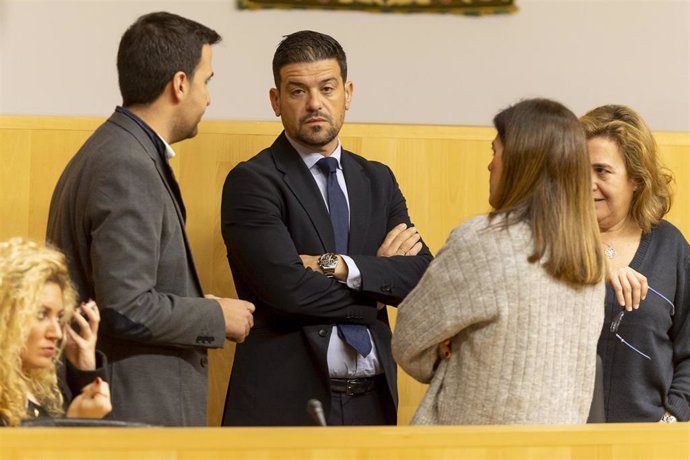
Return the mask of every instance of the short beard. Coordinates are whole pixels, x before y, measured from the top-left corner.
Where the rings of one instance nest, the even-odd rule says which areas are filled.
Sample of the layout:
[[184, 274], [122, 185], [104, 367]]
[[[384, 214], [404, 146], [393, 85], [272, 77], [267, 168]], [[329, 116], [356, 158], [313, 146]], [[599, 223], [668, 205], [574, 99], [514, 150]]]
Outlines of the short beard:
[[322, 147], [328, 144], [338, 137], [339, 130], [336, 126], [331, 125], [329, 128], [323, 129], [319, 127], [316, 132], [312, 132], [305, 134], [300, 130], [298, 133], [296, 140], [305, 145], [313, 147]]
[[168, 144], [172, 144], [178, 142], [195, 137], [198, 133], [198, 123], [197, 123], [190, 127], [185, 127], [178, 123], [171, 132], [171, 138]]

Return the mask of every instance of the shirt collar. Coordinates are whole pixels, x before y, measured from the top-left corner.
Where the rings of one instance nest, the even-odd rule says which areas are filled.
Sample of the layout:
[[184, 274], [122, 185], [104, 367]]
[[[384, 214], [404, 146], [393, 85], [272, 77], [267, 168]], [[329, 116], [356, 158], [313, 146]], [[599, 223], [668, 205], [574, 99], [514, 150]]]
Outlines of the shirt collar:
[[[299, 144], [291, 138], [286, 133], [286, 137], [288, 141], [298, 153], [304, 162], [308, 169], [310, 169], [315, 166], [317, 162], [325, 156], [321, 153], [312, 151]], [[329, 156], [336, 159], [338, 162], [338, 168], [342, 170], [341, 161], [342, 146], [338, 138], [337, 146]]]
[[175, 157], [176, 154], [172, 147], [165, 141], [162, 137], [158, 136], [163, 143], [165, 147], [165, 155], [168, 160], [174, 157]]
[[165, 159], [169, 159], [174, 157], [175, 153], [171, 146], [143, 120], [125, 107], [117, 106], [116, 111], [127, 116], [137, 123], [141, 127], [151, 140], [156, 148], [156, 149], [160, 155], [164, 156]]

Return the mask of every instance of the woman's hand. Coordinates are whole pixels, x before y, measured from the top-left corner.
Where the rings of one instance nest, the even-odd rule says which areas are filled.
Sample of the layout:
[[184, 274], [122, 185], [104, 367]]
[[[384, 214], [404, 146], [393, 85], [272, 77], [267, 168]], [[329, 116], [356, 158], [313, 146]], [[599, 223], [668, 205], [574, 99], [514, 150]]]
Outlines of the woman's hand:
[[628, 311], [639, 308], [640, 302], [646, 298], [648, 291], [647, 277], [627, 266], [617, 269], [608, 268], [606, 281], [613, 287], [616, 297], [618, 303]]
[[102, 418], [112, 411], [112, 406], [110, 396], [109, 384], [100, 378], [96, 378], [93, 382], [83, 388], [81, 393], [72, 401], [67, 411], [67, 417], [78, 418]]
[[95, 302], [91, 300], [78, 308], [73, 315], [73, 320], [79, 327], [78, 333], [68, 324], [66, 328], [66, 335], [65, 354], [67, 358], [73, 366], [81, 370], [94, 370], [96, 367], [96, 345], [98, 329], [100, 321], [100, 316], [98, 308]]
[[437, 348], [438, 357], [441, 359], [448, 359], [450, 358], [452, 349], [451, 348], [451, 341], [452, 340], [448, 339], [439, 344]]

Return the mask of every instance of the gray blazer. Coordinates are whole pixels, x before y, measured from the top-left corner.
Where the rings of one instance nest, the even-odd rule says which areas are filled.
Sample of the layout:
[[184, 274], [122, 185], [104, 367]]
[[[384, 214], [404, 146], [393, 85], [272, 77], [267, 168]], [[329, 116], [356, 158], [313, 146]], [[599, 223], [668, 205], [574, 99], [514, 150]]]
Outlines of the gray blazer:
[[127, 115], [115, 112], [86, 142], [65, 168], [55, 188], [50, 206], [47, 239], [65, 252], [69, 260], [71, 274], [82, 300], [93, 298], [99, 305], [102, 318], [98, 346], [108, 356], [113, 406], [111, 418], [163, 425], [205, 425], [207, 404], [207, 348], [224, 346], [224, 322], [219, 303], [204, 298], [185, 231], [184, 209], [176, 182], [170, 170], [143, 129]]

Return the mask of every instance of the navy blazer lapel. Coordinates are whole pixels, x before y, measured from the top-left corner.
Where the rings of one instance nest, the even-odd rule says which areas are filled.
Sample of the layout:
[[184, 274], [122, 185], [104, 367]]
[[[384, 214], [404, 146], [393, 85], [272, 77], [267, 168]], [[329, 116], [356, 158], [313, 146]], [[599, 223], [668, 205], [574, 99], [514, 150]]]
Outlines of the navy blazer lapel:
[[350, 212], [349, 253], [355, 255], [361, 254], [364, 248], [366, 231], [369, 225], [370, 216], [372, 211], [370, 198], [371, 194], [371, 183], [362, 166], [356, 161], [351, 153], [343, 149], [341, 155], [341, 162], [347, 187]]
[[325, 251], [335, 251], [335, 244], [332, 226], [327, 208], [320, 191], [311, 173], [306, 166], [300, 156], [290, 144], [283, 132], [276, 140], [271, 148], [272, 154], [276, 167], [283, 175], [284, 182], [304, 209], [315, 228], [318, 234]]

